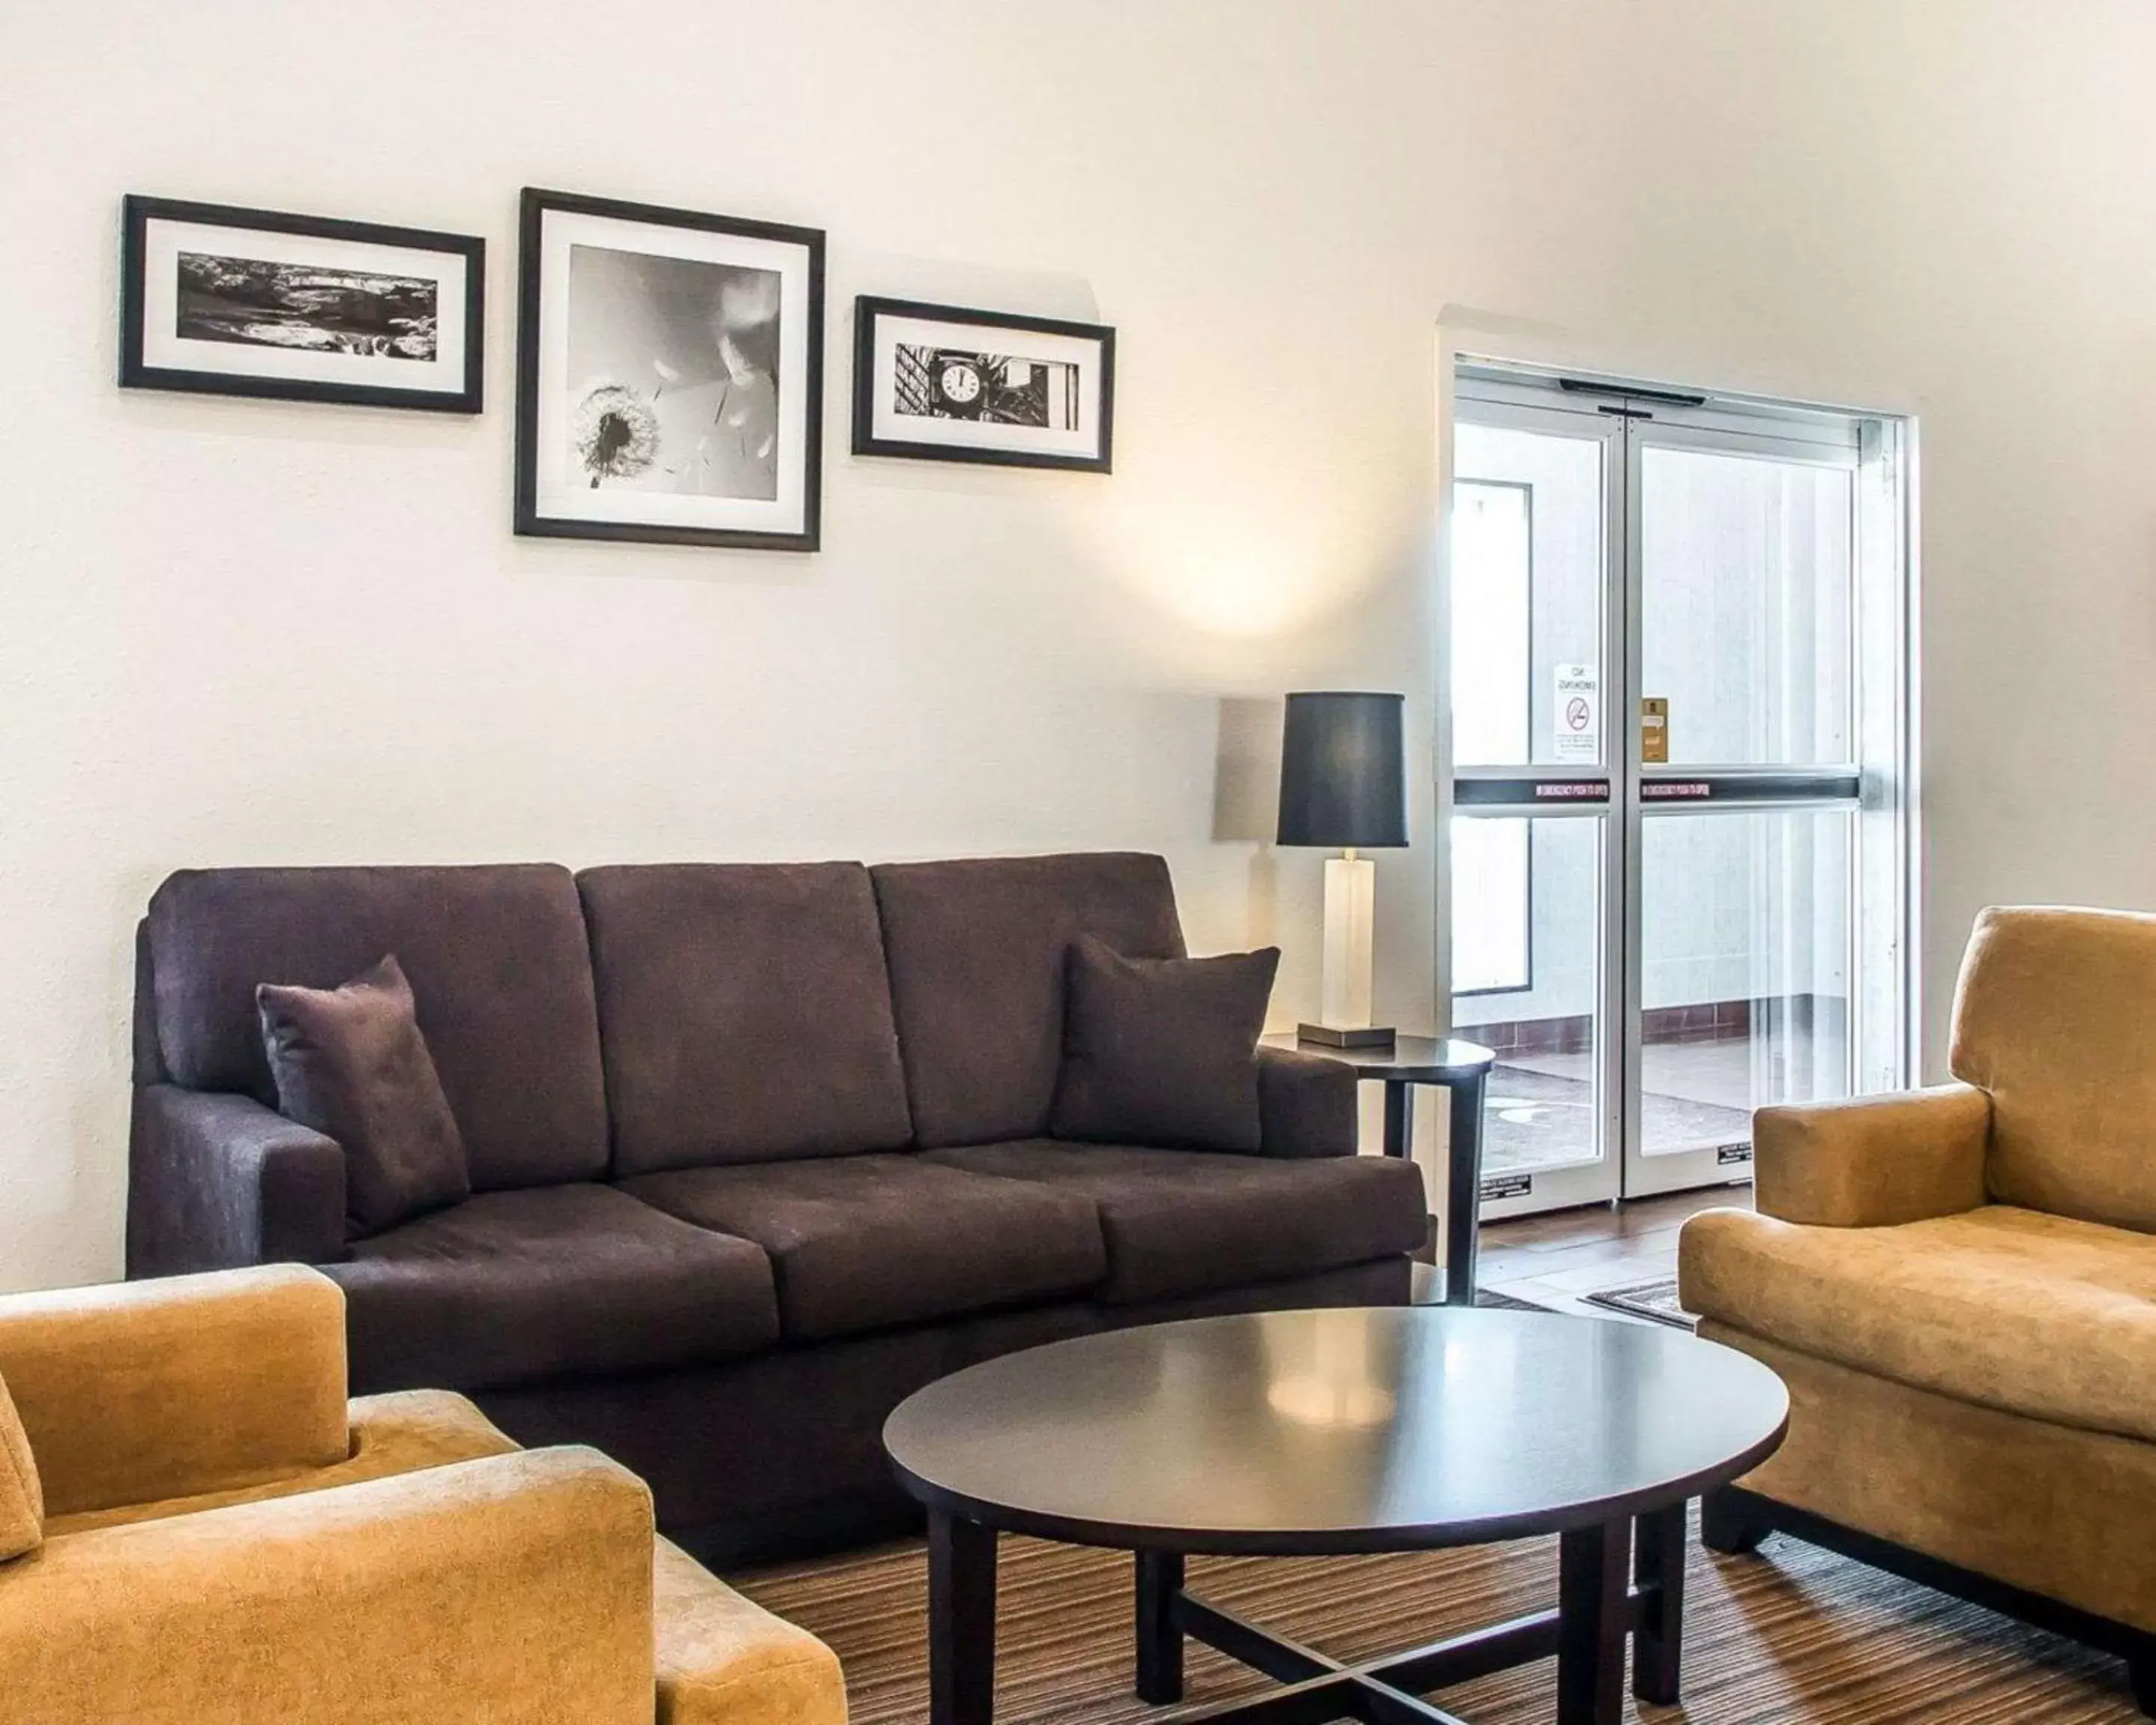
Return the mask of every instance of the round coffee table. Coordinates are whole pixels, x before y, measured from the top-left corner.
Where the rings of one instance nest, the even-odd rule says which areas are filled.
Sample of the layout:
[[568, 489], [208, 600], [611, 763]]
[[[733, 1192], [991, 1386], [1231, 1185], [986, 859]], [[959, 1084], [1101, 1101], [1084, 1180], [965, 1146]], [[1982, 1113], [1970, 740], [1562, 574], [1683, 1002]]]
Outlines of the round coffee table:
[[[1136, 1553], [1137, 1694], [1154, 1704], [1181, 1699], [1183, 1637], [1197, 1638], [1287, 1686], [1196, 1714], [1213, 1725], [1311, 1725], [1349, 1717], [1375, 1725], [1459, 1725], [1424, 1694], [1555, 1652], [1559, 1725], [1599, 1725], [1620, 1718], [1625, 1640], [1634, 1640], [1635, 1694], [1666, 1705], [1677, 1699], [1687, 1500], [1747, 1472], [1780, 1445], [1789, 1399], [1775, 1374], [1744, 1355], [1664, 1327], [1499, 1311], [1404, 1307], [1288, 1312], [1163, 1323], [1048, 1344], [974, 1366], [919, 1390], [891, 1415], [883, 1438], [902, 1485], [929, 1510], [931, 1725], [989, 1725], [993, 1712], [997, 1533], [1009, 1532]], [[1280, 1637], [1184, 1591], [1185, 1554], [1369, 1553], [1475, 1544], [1553, 1532], [1561, 1536], [1557, 1608], [1370, 1661], [1350, 1665]]]

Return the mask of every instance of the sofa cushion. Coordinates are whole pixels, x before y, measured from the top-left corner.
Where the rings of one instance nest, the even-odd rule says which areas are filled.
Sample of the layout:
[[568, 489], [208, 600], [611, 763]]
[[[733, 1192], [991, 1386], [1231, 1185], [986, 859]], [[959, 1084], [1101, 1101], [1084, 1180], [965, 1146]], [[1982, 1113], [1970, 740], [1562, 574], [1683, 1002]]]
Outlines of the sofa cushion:
[[336, 1140], [343, 1151], [346, 1211], [351, 1232], [371, 1233], [467, 1198], [471, 1191], [464, 1143], [417, 1021], [413, 991], [393, 954], [338, 988], [329, 991], [264, 983], [256, 992], [264, 1037], [283, 1116]]
[[1356, 1156], [1291, 1160], [1150, 1147], [1084, 1145], [1039, 1139], [934, 1151], [927, 1159], [947, 1167], [1043, 1184], [1088, 1198], [1097, 1206], [1107, 1249], [1108, 1277], [1096, 1296], [1114, 1302], [1147, 1301], [1300, 1276], [1413, 1251], [1423, 1243], [1428, 1226], [1420, 1170], [1408, 1160]]
[[0, 1377], [0, 1563], [38, 1549], [44, 1538], [44, 1506], [38, 1473], [25, 1430], [3, 1377]]
[[1077, 936], [1089, 933], [1130, 957], [1181, 957], [1184, 952], [1166, 862], [1152, 855], [1102, 853], [880, 865], [870, 870], [878, 901], [916, 1142], [932, 1147], [1029, 1137], [1045, 1131], [1062, 1057], [1065, 950]]
[[1203, 958], [1137, 959], [1125, 957], [1089, 935], [1073, 942], [1067, 959], [1065, 1051], [1050, 1121], [1050, 1134], [1058, 1138], [1164, 1146], [1255, 1155], [1262, 1147], [1256, 1040], [1262, 1030], [1280, 955], [1278, 948]]
[[559, 866], [537, 865], [465, 867], [285, 868], [181, 871], [152, 896], [147, 919], [158, 1049], [174, 1082], [189, 1089], [244, 1092], [273, 1107], [276, 1098], [256, 1013], [255, 987], [264, 982], [331, 988], [393, 952], [413, 988], [418, 1019], [467, 1148], [471, 1182], [479, 1191], [593, 1178], [607, 1168], [607, 1128], [596, 1014], [583, 916], [572, 876]]
[[1681, 1243], [1681, 1296], [1686, 1308], [1756, 1337], [1908, 1386], [2057, 1424], [2156, 1441], [2156, 1241], [2138, 1233], [1994, 1204], [1961, 1214], [1882, 1227], [1842, 1228], [1791, 1224], [1742, 1210], [1709, 1210], [1687, 1222]]
[[754, 1245], [686, 1224], [605, 1185], [576, 1184], [478, 1195], [461, 1204], [356, 1244], [352, 1259], [326, 1270], [346, 1291], [352, 1381], [365, 1393], [422, 1385], [485, 1389], [576, 1376], [629, 1373], [713, 1361], [752, 1352], [778, 1339], [778, 1313], [769, 1262]]
[[2005, 1204], [2156, 1232], [2156, 1063], [2148, 1057], [2156, 1041], [2156, 916], [2115, 911], [2016, 907], [1989, 909], [1979, 915], [1964, 956], [1954, 1009], [1949, 1065], [1953, 1076], [1989, 1093], [1991, 1135], [1985, 1172], [1989, 1194]]
[[857, 863], [599, 867], [577, 876], [590, 931], [617, 1176], [670, 1168], [886, 1149], [906, 1144], [911, 1132], [875, 906], [866, 870]]
[[1081, 1194], [934, 1166], [911, 1154], [867, 1156], [672, 1172], [626, 1182], [623, 1190], [683, 1221], [754, 1241], [769, 1255], [775, 1270], [782, 1322], [790, 1338], [825, 1337], [1086, 1291], [1101, 1280], [1106, 1267], [1101, 1227], [1092, 1204]]

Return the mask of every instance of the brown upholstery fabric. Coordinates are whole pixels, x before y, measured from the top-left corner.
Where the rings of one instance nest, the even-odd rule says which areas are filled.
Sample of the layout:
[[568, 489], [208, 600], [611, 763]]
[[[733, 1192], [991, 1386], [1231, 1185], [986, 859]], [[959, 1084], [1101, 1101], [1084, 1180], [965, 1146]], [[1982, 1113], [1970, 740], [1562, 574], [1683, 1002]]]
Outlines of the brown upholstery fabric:
[[1958, 1214], [1982, 1204], [1989, 1106], [1984, 1093], [1958, 1084], [1837, 1102], [1761, 1108], [1754, 1112], [1755, 1199], [1758, 1210], [1789, 1222], [1840, 1227], [1881, 1226]]
[[2067, 1425], [2156, 1441], [2156, 1241], [2137, 1233], [1997, 1204], [1958, 1215], [1883, 1228], [1813, 1229], [1732, 1209], [1707, 1212], [1691, 1219], [1681, 1236], [1681, 1296], [1687, 1309], [1820, 1358], [1956, 1399]]
[[1359, 1139], [1358, 1078], [1354, 1069], [1343, 1061], [1301, 1050], [1261, 1046], [1257, 1050], [1262, 1153], [1273, 1157], [1341, 1156], [1356, 1154]]
[[2156, 916], [2100, 911], [2018, 907], [1988, 909], [1979, 916], [1964, 959], [1954, 1012], [1949, 1062], [1953, 1076], [1990, 1093], [1991, 1138], [1987, 1174], [1990, 1194], [2006, 1204], [2156, 1232]]
[[775, 1272], [782, 1324], [790, 1339], [819, 1338], [1081, 1291], [1101, 1280], [1106, 1266], [1100, 1224], [1091, 1203], [1083, 1195], [935, 1166], [908, 1153], [658, 1173], [624, 1183], [626, 1193], [696, 1225], [752, 1240], [768, 1255]]
[[1166, 863], [1156, 855], [1105, 853], [881, 865], [871, 870], [882, 927], [916, 1142], [930, 1147], [1024, 1137], [1045, 1132], [1062, 1057], [1065, 949], [1079, 934], [1091, 934], [1127, 957], [1178, 957], [1185, 953]]
[[1788, 1386], [1793, 1404], [1787, 1440], [1774, 1456], [1738, 1483], [1768, 1497], [2106, 1618], [2156, 1631], [2156, 1538], [2152, 1538], [2152, 1505], [2156, 1505], [2156, 1445], [1978, 1406], [1840, 1366], [1709, 1320], [1699, 1333], [1752, 1355], [1776, 1372]]
[[431, 1725], [483, 1719], [494, 1725], [649, 1725], [654, 1717], [652, 1522], [649, 1492], [620, 1466], [587, 1450], [492, 1456], [347, 1486], [51, 1538], [34, 1558], [0, 1573], [0, 1708], [12, 1725], [75, 1725], [91, 1720], [146, 1725]]
[[275, 1099], [255, 1010], [254, 988], [264, 981], [329, 988], [393, 952], [409, 978], [429, 1049], [467, 1147], [471, 1183], [480, 1191], [595, 1178], [607, 1168], [608, 1136], [594, 999], [581, 907], [567, 870], [532, 866], [242, 869], [179, 872], [153, 895], [148, 914], [159, 1048], [174, 1082], [192, 1090], [240, 1091], [269, 1105]]
[[755, 1246], [685, 1224], [604, 1185], [572, 1185], [478, 1195], [464, 1204], [357, 1244], [350, 1260], [328, 1268], [348, 1296], [351, 1376], [363, 1393], [427, 1385], [474, 1389], [580, 1374], [636, 1372], [726, 1358], [773, 1343], [779, 1332], [769, 1263]]
[[37, 1549], [44, 1537], [44, 1505], [39, 1476], [26, 1433], [8, 1388], [4, 1374], [0, 1374], [0, 1563]]
[[346, 1250], [345, 1157], [338, 1143], [246, 1096], [184, 1090], [158, 1083], [136, 1091], [131, 1134], [126, 1255], [130, 1277], [166, 1276], [270, 1262], [324, 1263], [342, 1257]]
[[1039, 1139], [936, 1151], [928, 1160], [973, 1172], [1042, 1183], [1091, 1199], [1099, 1208], [1110, 1273], [1097, 1297], [1116, 1303], [1156, 1300], [1334, 1269], [1416, 1249], [1424, 1240], [1428, 1224], [1420, 1170], [1411, 1162], [1370, 1156], [1293, 1160], [1145, 1147], [1081, 1145]]
[[590, 930], [618, 1176], [681, 1168], [897, 1148], [909, 1142], [911, 1126], [875, 902], [866, 870], [855, 862], [799, 865], [692, 865], [596, 868], [577, 877]]
[[1202, 958], [1128, 959], [1090, 935], [1073, 941], [1067, 955], [1064, 1055], [1049, 1122], [1051, 1137], [1256, 1154], [1263, 1141], [1255, 1046], [1262, 1029], [1280, 957], [1279, 948]]
[[54, 1516], [251, 1485], [335, 1464], [347, 1455], [342, 1300], [335, 1286], [315, 1271], [283, 1265], [216, 1274], [8, 1296], [0, 1301], [0, 1364], [38, 1465], [47, 1514]]
[[393, 954], [333, 990], [263, 983], [256, 990], [264, 1039], [283, 1115], [326, 1135], [343, 1150], [347, 1218], [353, 1233], [372, 1233], [471, 1195], [464, 1143], [419, 1027], [411, 988]]

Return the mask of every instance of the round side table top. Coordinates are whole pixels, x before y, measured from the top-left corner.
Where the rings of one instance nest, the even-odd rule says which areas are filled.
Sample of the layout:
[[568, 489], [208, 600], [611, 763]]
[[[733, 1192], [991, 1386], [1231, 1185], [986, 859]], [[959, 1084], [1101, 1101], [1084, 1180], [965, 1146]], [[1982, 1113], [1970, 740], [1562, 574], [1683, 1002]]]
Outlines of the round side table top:
[[1459, 1039], [1399, 1035], [1389, 1046], [1345, 1048], [1301, 1040], [1291, 1032], [1261, 1037], [1261, 1045], [1335, 1059], [1362, 1070], [1369, 1076], [1442, 1084], [1458, 1082], [1488, 1070], [1496, 1062], [1496, 1054], [1486, 1046]]
[[1006, 1531], [1109, 1547], [1234, 1553], [1368, 1553], [1482, 1543], [1599, 1523], [1679, 1501], [1745, 1472], [1779, 1447], [1788, 1419], [1788, 1394], [1774, 1373], [1740, 1353], [1666, 1328], [1553, 1315], [1431, 1307], [1299, 1311], [1208, 1318], [1139, 1327], [1040, 1346], [967, 1368], [916, 1392], [891, 1415], [883, 1440], [907, 1490], [930, 1507]]

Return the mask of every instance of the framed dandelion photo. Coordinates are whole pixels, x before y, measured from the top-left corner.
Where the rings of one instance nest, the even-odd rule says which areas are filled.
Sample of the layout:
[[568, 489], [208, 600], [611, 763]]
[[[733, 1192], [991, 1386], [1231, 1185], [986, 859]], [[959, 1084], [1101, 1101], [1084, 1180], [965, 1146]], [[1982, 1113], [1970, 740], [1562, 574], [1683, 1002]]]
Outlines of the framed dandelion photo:
[[1106, 326], [864, 295], [856, 300], [853, 447], [854, 454], [1100, 472], [1111, 471], [1115, 331]]
[[515, 528], [519, 534], [806, 552], [817, 549], [819, 517], [824, 237], [822, 231], [527, 188], [521, 203]]
[[123, 387], [477, 413], [482, 407], [485, 245], [482, 239], [374, 223], [130, 195], [123, 203], [120, 384]]

